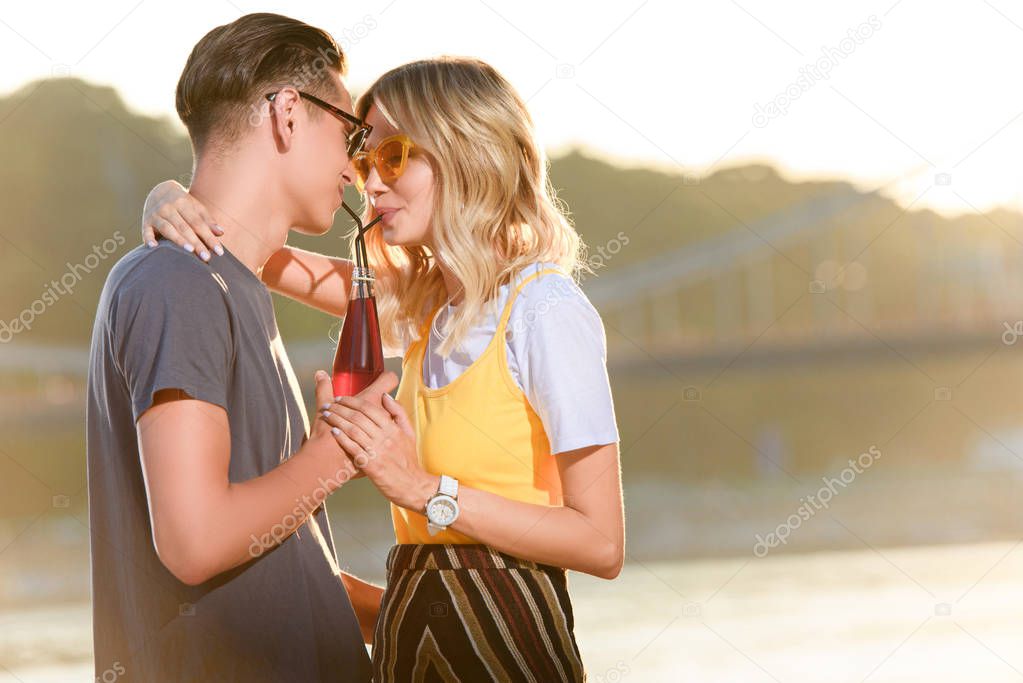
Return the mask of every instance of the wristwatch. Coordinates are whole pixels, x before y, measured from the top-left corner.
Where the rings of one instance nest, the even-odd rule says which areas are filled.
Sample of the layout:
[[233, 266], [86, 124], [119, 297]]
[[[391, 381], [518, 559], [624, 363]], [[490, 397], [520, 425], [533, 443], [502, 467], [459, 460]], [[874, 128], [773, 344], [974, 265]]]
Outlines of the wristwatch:
[[457, 479], [441, 474], [438, 492], [431, 497], [426, 505], [426, 516], [428, 520], [427, 528], [431, 536], [446, 529], [458, 518], [459, 508], [457, 501], [458, 485]]

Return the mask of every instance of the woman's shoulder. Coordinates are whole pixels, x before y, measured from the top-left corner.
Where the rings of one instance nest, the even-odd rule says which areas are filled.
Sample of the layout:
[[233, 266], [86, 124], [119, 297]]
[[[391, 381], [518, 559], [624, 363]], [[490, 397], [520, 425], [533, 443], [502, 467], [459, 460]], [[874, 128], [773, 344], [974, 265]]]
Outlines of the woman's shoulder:
[[599, 314], [574, 278], [554, 263], [540, 263], [525, 269], [525, 274], [520, 276], [520, 282], [535, 273], [540, 273], [522, 286], [511, 312], [511, 321], [528, 322], [528, 328], [558, 326], [572, 326], [580, 324], [587, 327], [601, 324]]
[[527, 300], [557, 296], [582, 300], [588, 303], [588, 299], [573, 277], [555, 263], [536, 263], [524, 269], [519, 273], [517, 281], [521, 286], [519, 296]]

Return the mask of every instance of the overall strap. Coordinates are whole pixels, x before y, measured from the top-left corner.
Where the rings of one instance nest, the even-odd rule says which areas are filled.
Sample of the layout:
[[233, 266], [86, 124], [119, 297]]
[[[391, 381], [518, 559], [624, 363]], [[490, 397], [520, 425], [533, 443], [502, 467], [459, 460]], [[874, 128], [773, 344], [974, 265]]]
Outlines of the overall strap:
[[[508, 297], [497, 326], [498, 331], [502, 330], [506, 325], [514, 302], [518, 295], [525, 285], [534, 279], [542, 275], [549, 273], [564, 274], [563, 270], [556, 268], [547, 268], [531, 274], [522, 280]], [[420, 326], [419, 333], [419, 338], [416, 343], [421, 343], [425, 347], [430, 326], [434, 319], [446, 302], [445, 301], [433, 308], [431, 313], [427, 316]]]
[[564, 274], [562, 270], [555, 268], [547, 268], [533, 273], [522, 280], [515, 288], [509, 297], [506, 303], [497, 327], [497, 332], [501, 333], [506, 326], [511, 313], [512, 307], [518, 295], [525, 286], [527, 284], [534, 279], [542, 275], [549, 273]]

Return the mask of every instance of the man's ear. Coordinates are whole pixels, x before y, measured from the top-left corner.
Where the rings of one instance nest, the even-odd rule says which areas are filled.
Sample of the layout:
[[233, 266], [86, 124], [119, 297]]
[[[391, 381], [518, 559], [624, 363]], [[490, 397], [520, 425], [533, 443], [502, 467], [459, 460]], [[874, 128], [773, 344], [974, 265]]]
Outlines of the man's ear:
[[301, 99], [298, 91], [293, 88], [284, 88], [278, 92], [274, 100], [269, 103], [270, 109], [271, 128], [276, 146], [279, 152], [287, 152], [291, 148], [297, 116], [300, 109]]

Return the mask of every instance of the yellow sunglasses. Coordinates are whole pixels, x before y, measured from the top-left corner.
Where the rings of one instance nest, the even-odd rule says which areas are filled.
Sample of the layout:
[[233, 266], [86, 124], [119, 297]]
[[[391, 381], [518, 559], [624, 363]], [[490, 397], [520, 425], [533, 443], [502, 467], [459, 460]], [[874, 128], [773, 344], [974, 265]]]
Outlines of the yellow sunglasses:
[[403, 134], [397, 134], [382, 139], [373, 150], [363, 150], [354, 155], [351, 161], [356, 174], [356, 186], [359, 191], [363, 192], [371, 170], [375, 167], [382, 182], [389, 184], [397, 180], [403, 173], [406, 168], [411, 150], [416, 146], [409, 137]]

